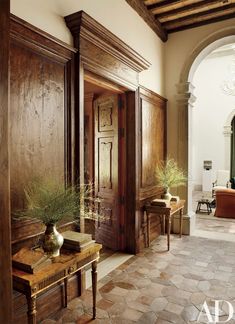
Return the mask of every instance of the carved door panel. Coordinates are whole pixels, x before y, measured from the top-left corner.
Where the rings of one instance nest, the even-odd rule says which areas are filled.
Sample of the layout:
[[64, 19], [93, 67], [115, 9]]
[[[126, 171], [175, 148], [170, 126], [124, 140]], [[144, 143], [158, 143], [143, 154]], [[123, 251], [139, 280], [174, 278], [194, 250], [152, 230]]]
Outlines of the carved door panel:
[[119, 201], [118, 197], [119, 193], [118, 186], [118, 95], [113, 95], [111, 96], [101, 96], [94, 102], [95, 118], [95, 189], [97, 197], [102, 198], [98, 208], [100, 215], [104, 215], [104, 219], [102, 218], [96, 222], [96, 241], [101, 243], [105, 246], [115, 250], [119, 248], [118, 244], [119, 224], [118, 214], [119, 205]]

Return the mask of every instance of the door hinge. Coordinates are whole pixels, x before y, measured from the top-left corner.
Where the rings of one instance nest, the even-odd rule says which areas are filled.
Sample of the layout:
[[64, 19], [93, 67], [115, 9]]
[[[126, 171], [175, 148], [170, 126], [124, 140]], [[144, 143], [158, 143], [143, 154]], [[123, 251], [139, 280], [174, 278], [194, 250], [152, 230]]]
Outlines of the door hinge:
[[125, 198], [122, 194], [120, 197], [119, 195], [119, 203], [120, 205], [124, 205], [125, 203]]
[[125, 136], [125, 132], [124, 128], [119, 128], [119, 137], [122, 138]]
[[119, 228], [119, 233], [122, 235], [124, 235], [125, 231], [125, 229], [124, 225], [120, 225]]

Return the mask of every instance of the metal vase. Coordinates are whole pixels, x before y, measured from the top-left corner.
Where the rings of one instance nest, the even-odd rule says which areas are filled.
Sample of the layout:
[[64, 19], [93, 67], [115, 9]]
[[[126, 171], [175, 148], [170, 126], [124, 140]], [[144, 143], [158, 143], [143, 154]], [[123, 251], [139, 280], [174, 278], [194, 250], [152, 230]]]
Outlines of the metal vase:
[[52, 257], [56, 257], [60, 255], [60, 248], [62, 247], [64, 239], [62, 235], [57, 231], [56, 226], [55, 224], [50, 224], [46, 225], [46, 230], [44, 236], [42, 240], [42, 247], [44, 251], [48, 256]]

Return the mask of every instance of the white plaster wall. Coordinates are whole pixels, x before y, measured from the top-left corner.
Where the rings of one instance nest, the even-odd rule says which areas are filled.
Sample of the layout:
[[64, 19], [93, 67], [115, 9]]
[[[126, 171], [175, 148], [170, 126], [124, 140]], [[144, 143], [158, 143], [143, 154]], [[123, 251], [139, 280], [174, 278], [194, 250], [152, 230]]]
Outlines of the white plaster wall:
[[17, 16], [42, 29], [65, 42], [72, 45], [72, 38], [70, 32], [65, 25], [63, 17], [67, 15], [78, 11], [83, 10], [99, 22], [129, 45], [151, 63], [151, 67], [147, 71], [143, 71], [140, 75], [140, 83], [146, 87], [164, 96], [164, 49], [165, 45], [148, 26], [138, 14], [127, 4], [125, 0], [42, 0], [38, 1], [34, 0], [11, 0], [11, 12]]
[[233, 54], [222, 56], [210, 56], [202, 61], [195, 73], [192, 81], [195, 87], [195, 95], [197, 98], [193, 108], [193, 137], [192, 141], [193, 145], [193, 154], [192, 159], [193, 163], [192, 170], [193, 181], [194, 185], [202, 185], [202, 174], [203, 160], [212, 160], [212, 179], [214, 182], [216, 175], [216, 170], [227, 169], [230, 157], [228, 152], [226, 151], [225, 142], [226, 139], [223, 133], [226, 122], [231, 113], [235, 108], [235, 96], [227, 95], [225, 93], [222, 89], [223, 82], [231, 75], [231, 65], [235, 57], [235, 50]]
[[188, 59], [192, 56], [195, 50], [202, 41], [219, 31], [226, 29], [235, 25], [235, 18], [200, 27], [195, 28], [180, 32], [174, 33], [169, 35], [169, 38], [166, 44], [165, 53], [165, 75], [166, 73], [165, 81], [166, 97], [168, 101], [168, 154], [169, 154], [177, 159], [180, 152], [178, 150], [178, 111], [176, 99], [177, 90], [176, 86], [180, 81], [180, 76]]

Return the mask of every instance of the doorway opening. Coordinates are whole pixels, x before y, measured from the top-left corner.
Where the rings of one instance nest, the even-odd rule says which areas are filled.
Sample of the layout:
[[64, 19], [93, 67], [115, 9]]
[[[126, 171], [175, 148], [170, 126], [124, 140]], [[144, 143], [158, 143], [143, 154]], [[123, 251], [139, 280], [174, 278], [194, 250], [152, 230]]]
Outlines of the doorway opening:
[[96, 203], [98, 214], [102, 216], [96, 220], [90, 219], [85, 219], [85, 232], [90, 233], [97, 242], [103, 244], [103, 252], [101, 258], [107, 258], [115, 251], [125, 250], [125, 207], [124, 203], [125, 199], [125, 130], [125, 89], [108, 81], [87, 72], [84, 78], [84, 175], [85, 183], [94, 183], [94, 197], [100, 200]]
[[197, 67], [192, 78], [192, 82], [195, 88], [194, 93], [196, 100], [193, 107], [190, 111], [191, 127], [190, 131], [191, 139], [189, 149], [191, 156], [190, 174], [192, 187], [192, 196], [193, 210], [196, 214], [195, 234], [204, 235], [216, 238], [220, 237], [228, 238], [235, 233], [235, 219], [230, 214], [226, 216], [216, 214], [216, 202], [213, 188], [224, 189], [231, 186], [230, 182], [231, 176], [231, 163], [233, 156], [233, 150], [230, 144], [233, 142], [232, 131], [232, 118], [230, 118], [229, 127], [226, 127], [228, 118], [233, 113], [234, 107], [234, 97], [227, 88], [233, 75], [233, 71], [230, 69], [233, 63], [235, 53], [234, 49], [235, 47], [234, 42], [218, 47], [209, 53], [200, 63]]

